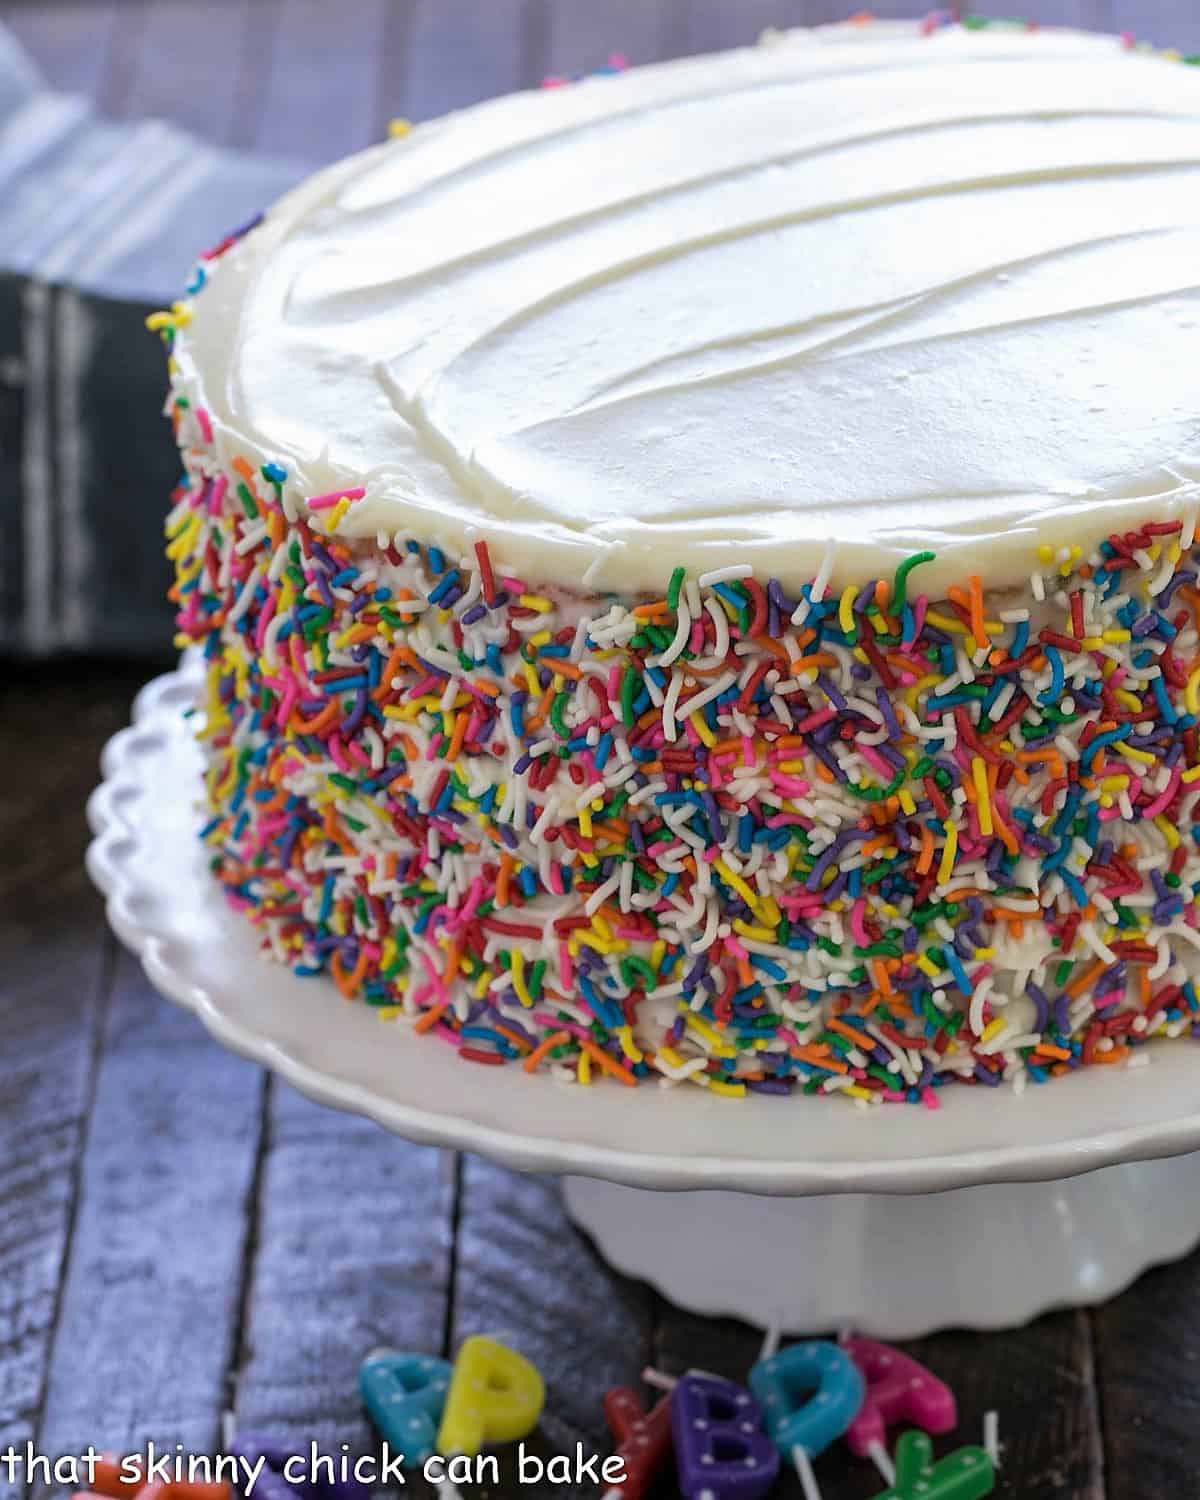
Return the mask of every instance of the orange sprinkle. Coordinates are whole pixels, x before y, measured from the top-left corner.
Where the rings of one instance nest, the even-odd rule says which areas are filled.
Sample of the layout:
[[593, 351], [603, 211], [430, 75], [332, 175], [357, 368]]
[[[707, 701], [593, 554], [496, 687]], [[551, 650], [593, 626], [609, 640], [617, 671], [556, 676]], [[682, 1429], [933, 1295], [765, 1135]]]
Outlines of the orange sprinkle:
[[372, 697], [375, 702], [380, 702], [390, 694], [393, 690], [391, 686], [392, 679], [398, 675], [400, 668], [404, 663], [404, 653], [408, 649], [400, 644], [393, 647], [381, 676], [379, 684], [372, 693]]
[[312, 719], [306, 721], [293, 715], [291, 726], [300, 733], [309, 734], [319, 733], [333, 723], [339, 716], [341, 712], [340, 704], [336, 700], [332, 700]]
[[979, 575], [973, 574], [968, 576], [969, 598], [969, 609], [972, 633], [980, 650], [990, 647], [990, 639], [987, 634], [983, 603], [982, 585]]
[[345, 998], [351, 1000], [365, 975], [368, 963], [368, 956], [365, 944], [360, 944], [358, 956], [354, 969], [348, 974], [343, 970], [339, 953], [335, 951], [330, 964], [331, 973], [339, 990]]
[[546, 1055], [555, 1048], [571, 1040], [570, 1033], [564, 1030], [560, 1030], [544, 1038], [522, 1063], [523, 1071], [532, 1072]]
[[826, 1023], [827, 1028], [834, 1031], [852, 1041], [858, 1046], [869, 1052], [873, 1050], [876, 1044], [869, 1036], [846, 1023], [845, 1021], [835, 1017], [829, 1017]]
[[1100, 959], [1082, 974], [1071, 980], [1069, 984], [1065, 986], [1065, 992], [1073, 998], [1079, 997], [1105, 973], [1108, 967], [1104, 960]]
[[423, 1033], [433, 1028], [449, 1008], [451, 1004], [450, 1000], [445, 1000], [425, 1011], [415, 1023], [413, 1028], [416, 1033]]
[[526, 1038], [516, 1031], [493, 1017], [490, 1022], [492, 1028], [506, 1039], [522, 1053], [530, 1053], [531, 1045]]
[[516, 863], [511, 855], [506, 850], [501, 855], [496, 885], [495, 900], [495, 905], [500, 908], [507, 907], [509, 903], [511, 875]]
[[924, 822], [921, 827], [921, 849], [915, 867], [916, 873], [924, 875], [931, 868], [934, 852], [934, 838], [931, 830]]
[[449, 744], [444, 756], [445, 761], [452, 763], [457, 760], [465, 740], [469, 716], [465, 710], [456, 715], [454, 726]]
[[587, 1037], [575, 1038], [584, 1051], [600, 1068], [630, 1087], [637, 1087], [637, 1079], [625, 1068], [619, 1064], [602, 1049]]
[[801, 1045], [789, 1049], [789, 1055], [799, 1060], [805, 1061], [822, 1069], [842, 1074], [849, 1072], [849, 1066], [830, 1053], [828, 1048], [809, 1045]]

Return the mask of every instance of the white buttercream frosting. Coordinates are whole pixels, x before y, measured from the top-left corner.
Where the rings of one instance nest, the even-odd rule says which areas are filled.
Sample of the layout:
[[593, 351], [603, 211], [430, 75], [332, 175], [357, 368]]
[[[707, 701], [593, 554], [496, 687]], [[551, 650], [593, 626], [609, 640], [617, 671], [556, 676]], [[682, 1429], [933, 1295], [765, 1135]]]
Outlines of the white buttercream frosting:
[[833, 585], [885, 575], [916, 549], [939, 553], [921, 582], [930, 591], [977, 571], [993, 587], [1027, 578], [1033, 543], [1087, 545], [1110, 531], [1168, 515], [1200, 493], [1200, 70], [1121, 50], [1117, 40], [1068, 32], [940, 31], [877, 25], [791, 33], [774, 44], [501, 99], [448, 117], [333, 166], [294, 191], [217, 264], [177, 349], [183, 386], [211, 418], [219, 451], [283, 463], [295, 498], [366, 484], [338, 528], [347, 535], [409, 534], [461, 551], [479, 534], [501, 564], [539, 583], [578, 589], [657, 589], [678, 562], [698, 572], [745, 562], [793, 587], [817, 574], [834, 540]]

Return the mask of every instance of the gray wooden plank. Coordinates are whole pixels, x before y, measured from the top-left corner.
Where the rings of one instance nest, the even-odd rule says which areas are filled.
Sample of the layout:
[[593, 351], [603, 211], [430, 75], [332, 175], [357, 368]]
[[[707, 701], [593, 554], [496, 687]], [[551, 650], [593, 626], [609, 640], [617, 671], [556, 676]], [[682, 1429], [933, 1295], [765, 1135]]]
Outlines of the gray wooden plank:
[[102, 75], [97, 85], [95, 96], [98, 106], [105, 114], [122, 117], [135, 78], [143, 35], [148, 21], [151, 0], [122, 0], [117, 9], [115, 24]]
[[408, 0], [357, 0], [351, 5], [330, 5], [327, 0], [280, 0], [270, 57], [257, 79], [259, 112], [254, 144], [260, 148], [324, 164], [380, 138], [377, 69], [377, 56], [391, 11], [402, 11]]
[[743, 0], [733, 7], [720, 0], [689, 0], [687, 8], [687, 51], [696, 53], [753, 44], [767, 28], [785, 29], [806, 24], [806, 8], [803, 0]]
[[[4, 1040], [0, 1053], [0, 1448], [36, 1437], [59, 1298], [60, 1275], [71, 1226], [106, 983], [105, 930], [99, 899], [91, 892], [81, 863], [86, 833], [80, 809], [93, 781], [100, 745], [123, 723], [136, 680], [132, 674], [63, 667], [48, 679], [43, 671], [7, 667], [0, 690], [0, 1027]], [[0, 1495], [8, 1500], [22, 1491], [0, 1474]]]
[[402, 114], [417, 121], [541, 81], [525, 75], [527, 61], [523, 23], [523, 0], [490, 0], [482, 7], [477, 0], [418, 0], [408, 28]]
[[319, 1440], [325, 1452], [345, 1441], [358, 1453], [375, 1446], [357, 1395], [358, 1366], [371, 1349], [384, 1344], [408, 1352], [442, 1352], [450, 1273], [454, 1178], [452, 1154], [400, 1141], [368, 1121], [316, 1105], [276, 1079], [271, 1086], [266, 1139], [258, 1190], [258, 1230], [235, 1387], [235, 1414], [242, 1430], [268, 1431], [296, 1441]]
[[1200, 1360], [1200, 1328], [1195, 1310], [1200, 1302], [1200, 1254], [1193, 1254], [1181, 1262], [1149, 1272], [1123, 1294], [1092, 1313], [1099, 1402], [1104, 1415], [1107, 1500], [1140, 1500], [1144, 1496], [1184, 1495], [1195, 1488], [1200, 1407], [1197, 1365]]
[[118, 6], [117, 0], [57, 0], [52, 4], [30, 3], [26, 1], [0, 6], [0, 21], [11, 30], [39, 67], [50, 86], [94, 97], [102, 79], [116, 29]]
[[[648, 1288], [611, 1270], [567, 1218], [555, 1179], [522, 1176], [469, 1155], [464, 1157], [451, 1332], [452, 1351], [470, 1334], [492, 1334], [527, 1356], [542, 1373], [548, 1396], [535, 1446], [543, 1454], [572, 1453], [577, 1442], [587, 1454], [612, 1451], [602, 1411], [603, 1393], [619, 1384], [637, 1387], [652, 1346], [653, 1298]], [[530, 1500], [594, 1493], [589, 1487], [542, 1485], [523, 1486], [518, 1493]], [[500, 1494], [515, 1493], [511, 1471], [505, 1468]], [[510, 1463], [513, 1450], [502, 1451], [502, 1461]]]
[[143, 1450], [147, 1441], [184, 1444], [185, 1451], [210, 1452], [216, 1445], [241, 1306], [243, 1257], [249, 1236], [249, 1190], [254, 1174], [261, 1124], [262, 1072], [209, 1040], [197, 1020], [155, 994], [133, 957], [121, 953], [108, 1014], [80, 1178], [79, 1199], [38, 1435], [42, 1453], [79, 1453], [89, 1444], [125, 1452]]
[[257, 147], [264, 122], [266, 102], [261, 82], [270, 70], [278, 38], [283, 0], [252, 0], [247, 11], [241, 39], [241, 49], [228, 127], [224, 139], [232, 146], [249, 149]]
[[143, 18], [129, 64], [128, 79], [119, 96], [107, 101], [111, 112], [121, 117], [164, 117], [219, 144], [229, 141], [251, 0], [214, 0], [201, 8], [191, 0], [153, 0]]

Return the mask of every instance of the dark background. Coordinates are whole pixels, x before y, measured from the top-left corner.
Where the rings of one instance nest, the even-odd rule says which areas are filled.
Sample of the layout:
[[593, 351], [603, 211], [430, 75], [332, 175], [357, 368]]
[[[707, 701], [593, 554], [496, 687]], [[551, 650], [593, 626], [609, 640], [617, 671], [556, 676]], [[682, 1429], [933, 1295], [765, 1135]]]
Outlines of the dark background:
[[[363, 1446], [369, 1439], [356, 1395], [357, 1363], [374, 1344], [448, 1353], [471, 1331], [501, 1331], [540, 1366], [550, 1389], [542, 1434], [548, 1447], [605, 1447], [601, 1395], [651, 1362], [675, 1373], [692, 1364], [744, 1378], [760, 1337], [740, 1324], [687, 1316], [648, 1288], [610, 1273], [564, 1218], [554, 1183], [393, 1139], [368, 1123], [318, 1108], [208, 1040], [195, 1021], [159, 999], [109, 934], [83, 871], [83, 808], [104, 739], [121, 726], [145, 668], [113, 662], [113, 649], [165, 654], [165, 616], [147, 603], [121, 634], [106, 627], [123, 602], [119, 590], [78, 627], [41, 643], [84, 652], [94, 631], [111, 653], [5, 666], [0, 682], [0, 1446], [34, 1437], [45, 1453], [179, 1441], [198, 1451], [219, 1447], [219, 1413], [232, 1406], [240, 1423]], [[203, 140], [266, 160], [262, 180], [330, 159], [380, 136], [394, 114], [419, 118], [554, 74], [591, 70], [618, 49], [637, 62], [749, 40], [764, 26], [828, 20], [834, 9], [802, 0], [61, 0], [0, 0], [0, 12], [55, 87], [85, 93], [101, 115], [123, 123], [161, 114]], [[1178, 1500], [1200, 1493], [1200, 1257], [1150, 1275], [1102, 1310], [1053, 1314], [1015, 1333], [940, 1335], [911, 1347], [957, 1389], [964, 1419], [957, 1441], [979, 1441], [982, 1412], [998, 1408], [1006, 1459], [997, 1493], [1026, 1500]], [[139, 289], [128, 282], [110, 310], [94, 287], [88, 307], [111, 340], [101, 382], [84, 383], [56, 419], [85, 421], [100, 401], [107, 428], [146, 420], [121, 371], [139, 334]], [[1200, 8], [1190, 0], [1063, 0], [1040, 7], [1040, 20], [1103, 27], [1200, 50]], [[152, 600], [157, 589], [159, 495], [144, 482], [151, 459], [128, 452], [100, 519], [140, 562], [128, 592]], [[829, 1500], [875, 1495], [874, 1470], [836, 1450], [816, 1466]], [[176, 285], [172, 245], [142, 270], [146, 305]], [[210, 202], [215, 233], [228, 225], [225, 203]], [[0, 537], [15, 524], [0, 492]], [[229, 157], [231, 191], [247, 161]], [[78, 311], [67, 279], [62, 306]]]

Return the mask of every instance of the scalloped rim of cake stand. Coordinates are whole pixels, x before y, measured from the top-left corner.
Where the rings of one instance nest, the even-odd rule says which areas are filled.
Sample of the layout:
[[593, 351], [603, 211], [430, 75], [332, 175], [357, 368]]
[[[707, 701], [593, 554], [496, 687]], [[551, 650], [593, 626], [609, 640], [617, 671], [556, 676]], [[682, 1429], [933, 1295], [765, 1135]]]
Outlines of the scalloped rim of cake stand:
[[130, 727], [113, 736], [102, 756], [103, 781], [90, 798], [88, 871], [107, 899], [107, 917], [120, 939], [137, 954], [156, 989], [195, 1013], [219, 1042], [279, 1073], [318, 1102], [365, 1115], [402, 1137], [481, 1153], [516, 1169], [598, 1177], [626, 1185], [664, 1190], [724, 1189], [787, 1197], [847, 1193], [928, 1193], [985, 1183], [1051, 1181], [1121, 1162], [1174, 1156], [1200, 1148], [1200, 1051], [1183, 1041], [1151, 1045], [1149, 1067], [1087, 1070], [1017, 1095], [1007, 1088], [941, 1090], [937, 1112], [908, 1106], [863, 1110], [836, 1099], [719, 1098], [692, 1087], [625, 1089], [606, 1081], [587, 1089], [529, 1077], [516, 1067], [488, 1069], [465, 1063], [435, 1038], [416, 1038], [402, 1021], [383, 1022], [369, 1007], [347, 1004], [325, 978], [302, 979], [260, 957], [252, 925], [228, 906], [197, 841], [200, 756], [183, 713], [195, 701], [201, 672], [194, 654], [138, 694]]

